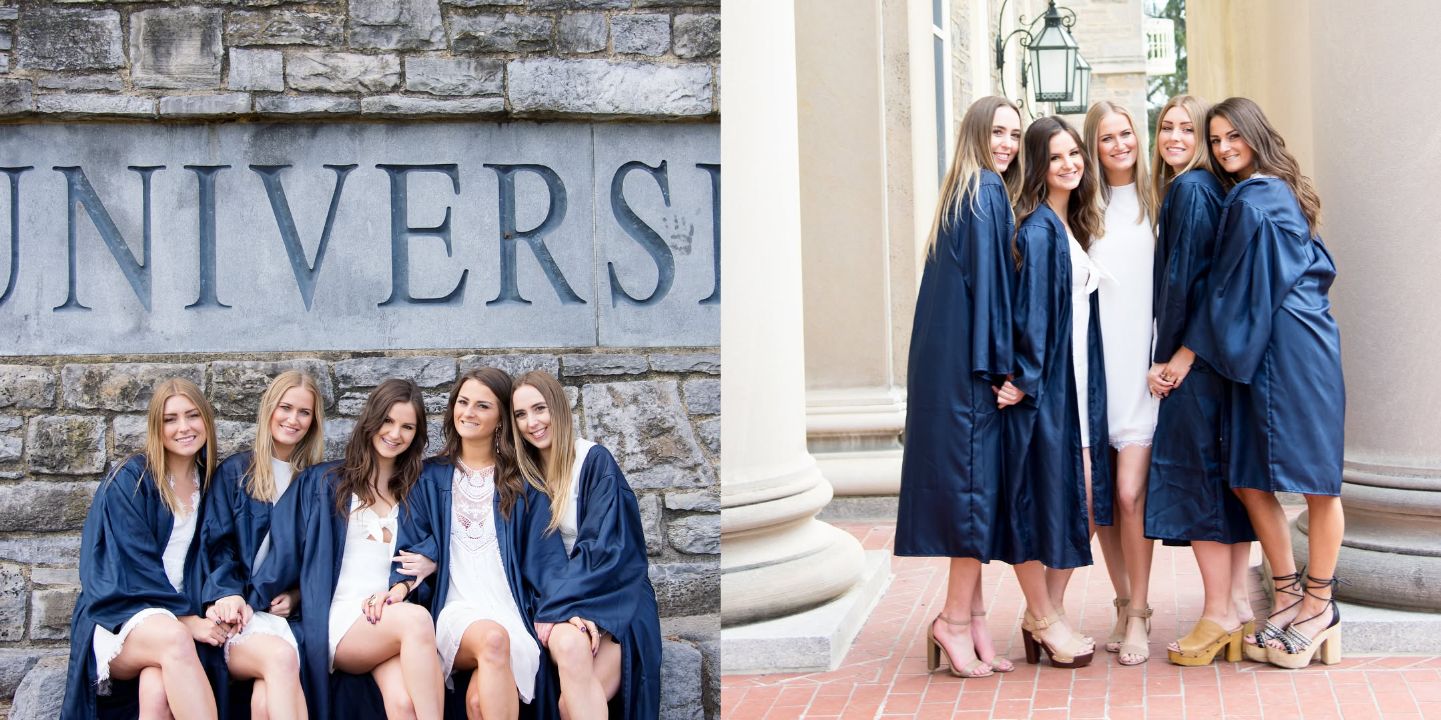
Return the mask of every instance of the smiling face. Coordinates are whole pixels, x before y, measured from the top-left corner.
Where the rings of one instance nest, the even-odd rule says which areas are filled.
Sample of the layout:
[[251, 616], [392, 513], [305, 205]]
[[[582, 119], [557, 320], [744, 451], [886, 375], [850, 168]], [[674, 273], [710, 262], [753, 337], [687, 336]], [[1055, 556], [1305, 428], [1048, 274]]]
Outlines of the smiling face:
[[187, 397], [177, 394], [170, 397], [164, 402], [162, 418], [162, 443], [166, 452], [178, 460], [190, 460], [206, 445], [207, 430], [200, 409]]
[[550, 409], [540, 391], [531, 385], [519, 385], [513, 394], [514, 417], [521, 434], [527, 442], [544, 453], [552, 446]]
[[1213, 156], [1225, 172], [1233, 174], [1243, 179], [1249, 178], [1255, 170], [1255, 155], [1254, 151], [1230, 122], [1223, 116], [1217, 115], [1210, 120], [1208, 133], [1211, 150]]
[[409, 448], [416, 435], [418, 419], [414, 408], [409, 402], [397, 402], [392, 405], [387, 412], [380, 429], [373, 437], [372, 442], [373, 447], [380, 457], [389, 460], [393, 460]]
[[462, 385], [456, 395], [452, 413], [452, 420], [457, 434], [465, 441], [488, 440], [496, 432], [501, 420], [499, 400], [491, 389], [476, 379], [468, 379]]
[[1019, 114], [1010, 107], [1002, 106], [995, 110], [991, 131], [989, 148], [996, 173], [1004, 173], [1016, 156], [1019, 148], [1021, 135]]
[[1170, 167], [1179, 171], [1190, 163], [1195, 155], [1197, 134], [1195, 125], [1185, 109], [1178, 105], [1170, 108], [1162, 118], [1157, 136], [1157, 141], [1163, 161]]
[[1102, 118], [1097, 127], [1097, 133], [1095, 141], [1100, 163], [1112, 185], [1125, 184], [1134, 179], [1134, 170], [1137, 159], [1138, 141], [1129, 119], [1124, 115], [1113, 112]]
[[311, 427], [314, 419], [315, 397], [309, 389], [299, 386], [288, 389], [282, 396], [270, 418], [269, 429], [276, 458], [287, 461], [295, 448], [305, 438]]
[[1050, 193], [1069, 192], [1079, 186], [1084, 172], [1084, 161], [1081, 150], [1069, 132], [1061, 131], [1053, 134], [1048, 143], [1048, 167], [1046, 177], [1046, 183]]

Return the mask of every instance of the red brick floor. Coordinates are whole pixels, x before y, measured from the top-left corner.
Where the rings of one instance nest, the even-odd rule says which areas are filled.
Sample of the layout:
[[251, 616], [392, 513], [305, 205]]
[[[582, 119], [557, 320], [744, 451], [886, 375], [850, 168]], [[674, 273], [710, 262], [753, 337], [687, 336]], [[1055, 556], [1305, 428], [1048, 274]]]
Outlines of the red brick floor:
[[[1209, 667], [1181, 668], [1165, 661], [1165, 645], [1199, 617], [1201, 598], [1199, 578], [1190, 550], [1157, 545], [1151, 590], [1154, 614], [1150, 662], [1138, 667], [1120, 667], [1114, 654], [1099, 650], [1093, 664], [1077, 671], [1025, 665], [1018, 624], [1023, 601], [1009, 567], [995, 562], [984, 568], [983, 583], [990, 614], [988, 623], [999, 649], [1018, 666], [1017, 671], [974, 680], [926, 673], [925, 626], [943, 601], [947, 561], [928, 558], [892, 558], [893, 582], [859, 634], [839, 670], [821, 673], [724, 677], [722, 693], [722, 716], [735, 720], [924, 718], [1034, 718], [1038, 719], [1095, 718], [1235, 718], [1288, 719], [1441, 718], [1441, 656], [1347, 656], [1340, 665], [1287, 671], [1256, 663], [1216, 663]], [[1100, 565], [1076, 571], [1068, 595], [1068, 613], [1086, 633], [1103, 640], [1112, 625], [1111, 589], [1104, 569]], [[892, 548], [894, 525], [836, 524], [859, 538], [868, 550]]]

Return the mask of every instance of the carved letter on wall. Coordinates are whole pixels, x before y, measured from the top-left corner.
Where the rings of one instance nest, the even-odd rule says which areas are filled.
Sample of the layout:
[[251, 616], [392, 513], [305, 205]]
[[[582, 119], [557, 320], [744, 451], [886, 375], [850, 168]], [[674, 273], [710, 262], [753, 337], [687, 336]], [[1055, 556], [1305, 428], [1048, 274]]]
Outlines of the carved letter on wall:
[[459, 303], [463, 300], [464, 288], [468, 270], [463, 270], [455, 287], [445, 296], [416, 298], [409, 293], [409, 238], [416, 235], [441, 237], [448, 258], [452, 252], [450, 231], [451, 207], [447, 205], [442, 223], [435, 227], [417, 228], [408, 226], [408, 208], [407, 175], [412, 172], [432, 172], [443, 173], [451, 179], [454, 193], [459, 196], [460, 190], [458, 168], [457, 164], [413, 165], [395, 165], [382, 164], [375, 166], [386, 171], [390, 179], [392, 269], [392, 294], [378, 306], [386, 306], [399, 303], [416, 304], [448, 304]]
[[610, 188], [610, 199], [614, 216], [622, 229], [649, 253], [657, 268], [657, 279], [655, 287], [649, 296], [639, 299], [629, 294], [622, 286], [613, 262], [606, 262], [611, 288], [612, 307], [623, 301], [633, 305], [646, 306], [655, 304], [665, 297], [673, 283], [675, 275], [674, 253], [664, 239], [637, 216], [624, 197], [624, 183], [626, 176], [633, 171], [644, 170], [653, 177], [660, 188], [664, 205], [671, 207], [666, 162], [662, 161], [658, 167], [652, 167], [638, 161], [632, 161], [621, 166], [613, 176]]
[[323, 165], [335, 173], [335, 184], [313, 263], [308, 262], [294, 221], [279, 172], [291, 165], [250, 165], [250, 169], [259, 175], [263, 183], [299, 290], [307, 312], [311, 309], [316, 283], [330, 239], [346, 177], [358, 165]]
[[695, 166], [709, 173], [712, 189], [713, 251], [713, 266], [714, 288], [712, 293], [707, 297], [701, 300], [700, 305], [720, 304], [721, 282], [721, 256], [720, 252], [721, 230], [720, 195], [721, 191], [720, 178], [720, 165], [700, 163]]
[[0, 171], [9, 176], [10, 184], [10, 248], [8, 268], [8, 279], [4, 291], [0, 295], [0, 306], [13, 294], [18, 276], [20, 235], [19, 228], [20, 208], [19, 177], [21, 173], [33, 169], [33, 165], [23, 167], [2, 167]]
[[216, 308], [230, 308], [231, 306], [219, 301], [216, 277], [216, 221], [215, 198], [215, 177], [220, 171], [232, 167], [228, 165], [205, 166], [185, 165], [184, 168], [196, 173], [198, 185], [199, 295], [194, 303], [187, 305], [186, 309], [211, 307]]
[[66, 301], [62, 305], [54, 307], [54, 311], [89, 310], [77, 298], [77, 226], [76, 203], [82, 205], [146, 311], [150, 310], [151, 285], [149, 267], [152, 228], [151, 217], [151, 175], [166, 166], [128, 166], [127, 169], [140, 173], [142, 184], [143, 209], [142, 258], [137, 260], [87, 179], [82, 168], [75, 166], [56, 166], [52, 168], [65, 175], [67, 181], [68, 251], [68, 292]]
[[[522, 239], [528, 244], [557, 295], [563, 304], [582, 304], [586, 302], [578, 296], [567, 282], [545, 243], [544, 236], [562, 223], [567, 209], [567, 197], [565, 187], [558, 175], [548, 166], [532, 164], [484, 164], [497, 172], [499, 185], [500, 255], [500, 290], [497, 297], [487, 302], [487, 306], [510, 303], [531, 304], [519, 294], [516, 261], [516, 243]], [[549, 206], [544, 220], [531, 230], [519, 231], [516, 226], [516, 200], [514, 175], [517, 170], [538, 174], [545, 181], [549, 194]]]

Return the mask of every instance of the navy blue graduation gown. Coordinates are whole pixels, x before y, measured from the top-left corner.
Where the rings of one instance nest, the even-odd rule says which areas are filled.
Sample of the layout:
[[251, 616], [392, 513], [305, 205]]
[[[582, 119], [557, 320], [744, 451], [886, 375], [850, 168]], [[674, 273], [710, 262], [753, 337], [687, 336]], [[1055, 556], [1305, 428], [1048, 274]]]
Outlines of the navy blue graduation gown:
[[[66, 720], [87, 720], [98, 717], [134, 717], [138, 712], [137, 697], [138, 681], [112, 680], [112, 692], [107, 698], [96, 695], [97, 670], [93, 650], [94, 628], [100, 626], [113, 633], [135, 614], [147, 608], [163, 608], [178, 617], [202, 614], [200, 597], [205, 575], [205, 564], [201, 546], [201, 533], [197, 530], [187, 553], [181, 591], [174, 590], [166, 575], [162, 558], [175, 518], [163, 501], [142, 456], [132, 456], [99, 485], [83, 526], [79, 570], [82, 590], [76, 602], [70, 630], [71, 647], [66, 690], [61, 715]], [[220, 649], [196, 642], [196, 648], [216, 696], [218, 707], [225, 708], [228, 700], [225, 690], [228, 676]], [[197, 511], [197, 525], [204, 522], [204, 497]]]
[[1002, 428], [993, 387], [1001, 385], [1012, 368], [1011, 301], [1013, 274], [1009, 245], [1014, 226], [1006, 190], [998, 174], [983, 170], [978, 193], [965, 193], [950, 213], [950, 223], [938, 236], [934, 252], [926, 259], [915, 312], [909, 353], [907, 409], [896, 536], [894, 553], [899, 556], [967, 557], [986, 562], [995, 557], [994, 537], [1008, 521], [1001, 507]]
[[[611, 634], [620, 645], [622, 670], [620, 689], [611, 704], [611, 716], [632, 720], [653, 720], [659, 716], [661, 643], [657, 604], [649, 577], [644, 535], [636, 498], [609, 450], [595, 444], [584, 458], [579, 479], [578, 534], [568, 562], [547, 577], [535, 613], [536, 622], [565, 622], [576, 615], [593, 621], [603, 630]], [[553, 664], [542, 665], [542, 674], [549, 674], [544, 686], [558, 692], [559, 681]], [[536, 703], [544, 701], [553, 706], [559, 697], [542, 698], [538, 681]]]
[[[1229, 488], [1224, 459], [1231, 385], [1198, 355], [1182, 384], [1161, 400], [1153, 443], [1147, 490], [1145, 536], [1180, 545], [1196, 539], [1231, 544], [1256, 539], [1244, 507]], [[1187, 332], [1204, 305], [1204, 295], [1214, 253], [1223, 193], [1219, 181], [1205, 169], [1193, 169], [1172, 180], [1161, 207], [1156, 250], [1153, 303], [1156, 325], [1155, 363], [1166, 363], [1181, 346]]]
[[[1021, 258], [1014, 301], [1014, 385], [1027, 394], [1020, 403], [1002, 411], [1007, 456], [1005, 502], [1012, 520], [999, 542], [1009, 563], [1037, 560], [1051, 568], [1070, 568], [1091, 564], [1084, 470], [1072, 353], [1072, 268], [1066, 231], [1058, 216], [1044, 203], [1018, 228], [1017, 243]], [[1088, 348], [1088, 389], [1088, 414], [1092, 476], [1092, 513], [1098, 525], [1112, 524], [1112, 503], [1105, 410], [1106, 394], [1098, 298], [1092, 292]]]
[[1224, 200], [1217, 252], [1210, 276], [1207, 300], [1199, 322], [1188, 332], [1186, 345], [1232, 382], [1228, 470], [1231, 487], [1336, 496], [1341, 488], [1345, 396], [1341, 363], [1339, 329], [1330, 313], [1328, 293], [1336, 268], [1320, 238], [1312, 233], [1290, 188], [1276, 177], [1254, 177], [1235, 186]]
[[[546, 496], [527, 484], [507, 517], [501, 512], [499, 492], [494, 495], [494, 518], [499, 550], [511, 594], [532, 637], [536, 637], [532, 622], [536, 601], [545, 578], [562, 571], [567, 561], [563, 544], [558, 534], [545, 535], [543, 531], [550, 518], [550, 505]], [[437, 617], [445, 605], [449, 587], [454, 464], [443, 458], [427, 459], [420, 481], [410, 495], [410, 510], [399, 530], [397, 549], [421, 554], [435, 561], [438, 569], [411, 593]], [[538, 674], [533, 703], [520, 705], [523, 717], [557, 718], [559, 709], [550, 701], [559, 690], [541, 687], [551, 676], [542, 670]], [[465, 698], [470, 672], [457, 672], [453, 687], [446, 691], [446, 717], [465, 718]], [[546, 650], [542, 645], [540, 668], [550, 667]], [[412, 579], [394, 571], [390, 584]]]
[[[337, 461], [310, 467], [294, 478], [291, 487], [273, 508], [270, 530], [272, 549], [253, 577], [248, 602], [254, 607], [264, 607], [279, 593], [298, 586], [301, 598], [298, 639], [301, 650], [300, 674], [311, 719], [321, 720], [333, 718], [385, 718], [384, 706], [379, 690], [370, 674], [354, 675], [338, 671], [331, 673], [329, 655], [329, 612], [343, 557], [348, 517], [336, 512], [335, 489], [338, 479], [333, 471], [341, 464]], [[402, 518], [406, 515], [402, 501]]]

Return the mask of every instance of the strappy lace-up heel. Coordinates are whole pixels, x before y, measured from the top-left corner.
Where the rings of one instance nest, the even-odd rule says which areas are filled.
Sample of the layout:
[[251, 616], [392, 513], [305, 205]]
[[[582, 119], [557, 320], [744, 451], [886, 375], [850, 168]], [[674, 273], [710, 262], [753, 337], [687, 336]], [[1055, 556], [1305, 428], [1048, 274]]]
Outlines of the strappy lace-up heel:
[[[1273, 610], [1270, 614], [1271, 618], [1296, 606], [1303, 600], [1302, 579], [1302, 570], [1288, 575], [1272, 576], [1277, 601], [1273, 603]], [[1246, 659], [1256, 662], [1268, 662], [1267, 641], [1278, 637], [1284, 632], [1284, 628], [1276, 625], [1268, 618], [1264, 624], [1254, 632], [1254, 641], [1243, 641], [1243, 649]], [[1279, 605], [1279, 595], [1290, 595], [1296, 599], [1283, 607], [1275, 610], [1274, 605]]]
[[[1288, 669], [1298, 669], [1308, 666], [1319, 649], [1322, 662], [1327, 665], [1337, 664], [1342, 660], [1340, 614], [1334, 599], [1334, 588], [1341, 582], [1336, 577], [1320, 579], [1306, 575], [1303, 593], [1317, 600], [1325, 600], [1326, 604], [1320, 612], [1312, 616], [1292, 623], [1275, 638], [1283, 648], [1267, 647], [1267, 659], [1271, 664]], [[1328, 612], [1332, 613], [1328, 625], [1313, 637], [1309, 637], [1297, 630], [1295, 626], [1323, 616]], [[1310, 591], [1323, 588], [1331, 588], [1332, 596], [1323, 598]]]

